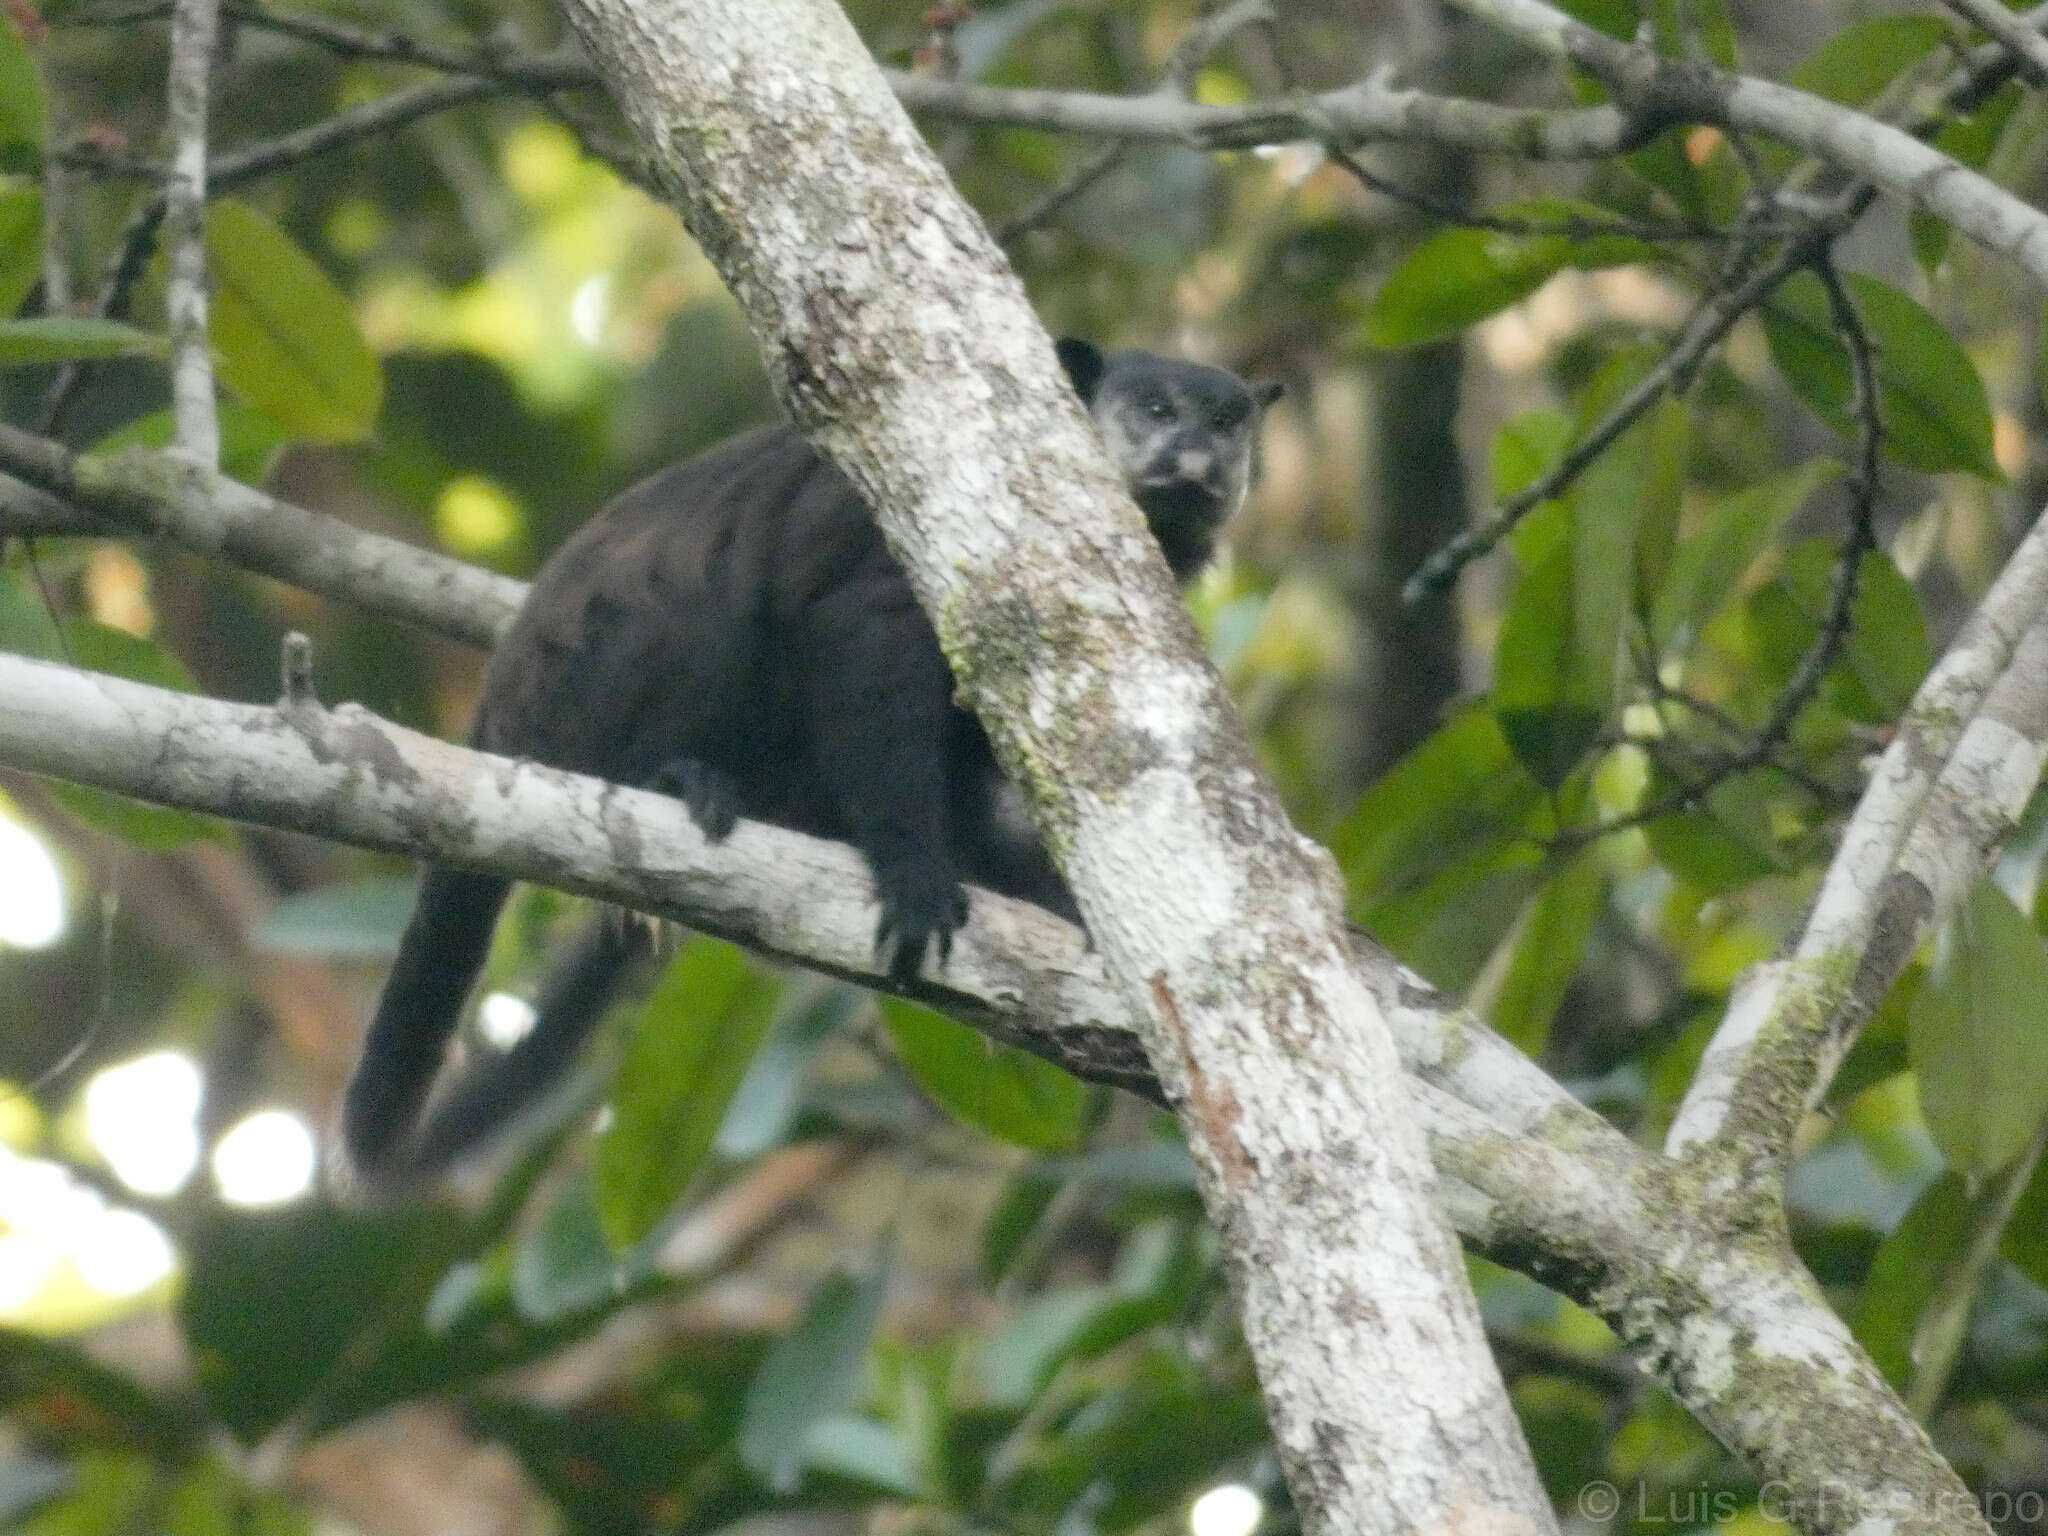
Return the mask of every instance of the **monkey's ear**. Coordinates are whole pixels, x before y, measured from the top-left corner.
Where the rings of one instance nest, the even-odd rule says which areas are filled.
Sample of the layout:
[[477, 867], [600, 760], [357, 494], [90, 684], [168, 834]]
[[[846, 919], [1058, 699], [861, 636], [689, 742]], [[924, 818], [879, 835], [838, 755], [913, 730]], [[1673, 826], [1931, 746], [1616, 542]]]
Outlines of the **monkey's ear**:
[[1056, 353], [1072, 385], [1084, 404], [1091, 405], [1105, 368], [1105, 360], [1100, 350], [1087, 341], [1073, 337], [1062, 337], [1056, 343]]
[[1251, 392], [1258, 409], [1262, 412], [1282, 397], [1285, 391], [1284, 385], [1278, 381], [1266, 381], [1250, 385]]

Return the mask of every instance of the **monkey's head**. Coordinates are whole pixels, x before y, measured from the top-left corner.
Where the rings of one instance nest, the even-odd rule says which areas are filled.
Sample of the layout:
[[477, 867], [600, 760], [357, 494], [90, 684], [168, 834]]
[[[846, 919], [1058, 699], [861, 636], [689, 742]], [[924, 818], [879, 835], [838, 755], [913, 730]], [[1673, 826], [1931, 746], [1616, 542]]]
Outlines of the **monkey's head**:
[[1282, 391], [1277, 383], [1248, 385], [1229, 371], [1131, 350], [1105, 355], [1087, 341], [1065, 337], [1056, 344], [1060, 360], [1092, 416], [1110, 456], [1144, 514], [1177, 579], [1188, 582], [1210, 561], [1220, 528], [1241, 506], [1253, 476], [1259, 418]]

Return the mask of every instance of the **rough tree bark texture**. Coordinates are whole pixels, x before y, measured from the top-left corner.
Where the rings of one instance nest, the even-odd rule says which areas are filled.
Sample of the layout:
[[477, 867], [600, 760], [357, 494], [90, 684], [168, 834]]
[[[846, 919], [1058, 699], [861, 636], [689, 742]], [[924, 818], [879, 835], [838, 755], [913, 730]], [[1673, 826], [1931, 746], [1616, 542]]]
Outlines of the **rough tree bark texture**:
[[1489, 1355], [1455, 1245], [1434, 1206], [1432, 1177], [1383, 1018], [1351, 964], [1329, 866], [1286, 821], [1133, 508], [1109, 474], [1012, 271], [927, 149], [840, 11], [823, 0], [568, 0], [565, 9], [694, 231], [739, 298], [790, 411], [871, 498], [1009, 772], [1025, 788], [1188, 1133], [1231, 1272], [1293, 1493], [1310, 1531], [1545, 1530], [1552, 1518]]

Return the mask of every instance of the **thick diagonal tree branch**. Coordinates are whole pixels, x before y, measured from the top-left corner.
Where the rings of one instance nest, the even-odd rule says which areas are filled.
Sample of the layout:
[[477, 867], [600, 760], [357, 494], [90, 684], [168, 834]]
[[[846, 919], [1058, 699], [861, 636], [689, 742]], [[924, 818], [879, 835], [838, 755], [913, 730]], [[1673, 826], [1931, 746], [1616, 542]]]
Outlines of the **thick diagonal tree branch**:
[[1063, 871], [1189, 1139], [1295, 1503], [1310, 1532], [1410, 1532], [1477, 1518], [1505, 1529], [1544, 1531], [1554, 1522], [1490, 1355], [1457, 1249], [1434, 1204], [1432, 1175], [1381, 1011], [1351, 966], [1332, 869], [1288, 824], [1126, 493], [1110, 473], [1015, 276], [894, 97], [843, 13], [825, 0], [571, 0], [566, 12], [693, 232], [736, 295], [790, 414], [861, 488], [936, 627], [961, 684]]

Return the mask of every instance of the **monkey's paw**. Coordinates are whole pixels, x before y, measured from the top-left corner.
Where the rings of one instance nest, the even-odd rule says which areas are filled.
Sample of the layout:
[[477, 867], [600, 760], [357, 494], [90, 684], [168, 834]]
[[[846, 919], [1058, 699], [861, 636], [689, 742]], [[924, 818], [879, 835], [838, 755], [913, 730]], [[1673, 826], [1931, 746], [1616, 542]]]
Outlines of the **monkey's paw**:
[[968, 898], [949, 862], [926, 860], [896, 864], [876, 871], [877, 894], [883, 911], [874, 938], [877, 957], [891, 976], [901, 982], [916, 977], [928, 950], [935, 949], [941, 966], [950, 958], [952, 936], [968, 916]]
[[741, 811], [741, 798], [738, 784], [729, 775], [694, 758], [681, 757], [671, 761], [659, 770], [649, 782], [648, 787], [681, 801], [706, 837], [714, 843], [723, 841], [731, 833]]

